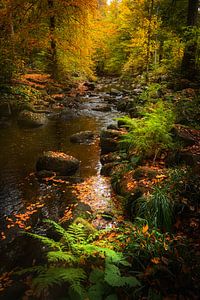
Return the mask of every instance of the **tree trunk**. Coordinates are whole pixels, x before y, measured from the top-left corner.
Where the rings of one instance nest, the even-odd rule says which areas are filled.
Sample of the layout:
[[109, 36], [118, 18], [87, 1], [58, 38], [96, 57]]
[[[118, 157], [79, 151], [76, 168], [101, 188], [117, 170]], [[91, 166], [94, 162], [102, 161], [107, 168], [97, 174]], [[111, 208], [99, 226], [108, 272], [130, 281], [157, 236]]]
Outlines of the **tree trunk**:
[[56, 24], [56, 19], [53, 11], [54, 7], [54, 0], [48, 0], [48, 6], [50, 13], [49, 22], [50, 40], [50, 64], [49, 62], [50, 71], [52, 75], [53, 79], [57, 77], [57, 48], [55, 36]]
[[13, 39], [14, 35], [14, 31], [13, 20], [13, 5], [12, 1], [9, 1], [8, 10], [8, 32], [11, 39]]
[[[197, 51], [197, 38], [195, 41], [194, 36], [189, 40], [188, 40], [186, 45], [185, 48], [181, 69], [182, 69], [183, 75], [189, 79], [194, 79], [197, 75], [196, 55]], [[187, 25], [189, 28], [196, 27], [198, 22], [198, 14], [199, 0], [189, 0], [188, 5]]]
[[149, 80], [149, 71], [150, 61], [151, 53], [150, 49], [151, 45], [151, 29], [152, 19], [154, 3], [154, 0], [151, 0], [151, 1], [148, 8], [148, 16], [149, 22], [147, 34], [147, 45], [146, 62], [146, 80], [147, 84]]

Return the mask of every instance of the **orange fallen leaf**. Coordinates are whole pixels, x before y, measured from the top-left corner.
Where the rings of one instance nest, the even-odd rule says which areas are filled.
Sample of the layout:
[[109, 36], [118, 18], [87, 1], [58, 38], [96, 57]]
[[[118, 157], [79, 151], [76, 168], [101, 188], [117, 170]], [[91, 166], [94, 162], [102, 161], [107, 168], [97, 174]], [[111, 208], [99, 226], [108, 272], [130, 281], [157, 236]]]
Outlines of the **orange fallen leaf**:
[[143, 225], [142, 232], [145, 233], [148, 231], [149, 228], [147, 223], [144, 227]]
[[152, 258], [151, 261], [151, 262], [155, 264], [159, 264], [160, 262], [160, 258], [158, 257], [154, 257], [156, 258]]

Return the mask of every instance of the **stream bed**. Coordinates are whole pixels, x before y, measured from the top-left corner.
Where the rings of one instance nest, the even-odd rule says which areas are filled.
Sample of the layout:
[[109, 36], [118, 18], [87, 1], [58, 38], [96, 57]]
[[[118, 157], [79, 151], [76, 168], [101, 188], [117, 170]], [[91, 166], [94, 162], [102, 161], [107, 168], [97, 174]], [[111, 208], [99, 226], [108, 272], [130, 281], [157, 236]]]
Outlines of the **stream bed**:
[[[8, 245], [14, 241], [21, 231], [37, 231], [42, 221], [47, 218], [57, 221], [67, 222], [78, 217], [85, 217], [93, 216], [94, 226], [101, 228], [108, 226], [114, 226], [115, 220], [109, 222], [102, 219], [98, 213], [104, 214], [111, 209], [113, 209], [112, 196], [109, 179], [100, 175], [101, 164], [100, 163], [100, 150], [98, 137], [92, 144], [75, 144], [70, 142], [70, 136], [77, 132], [89, 130], [100, 133], [101, 129], [105, 128], [110, 124], [117, 123], [113, 120], [119, 113], [112, 104], [107, 111], [101, 111], [101, 107], [107, 105], [104, 101], [104, 96], [109, 97], [104, 91], [97, 94], [91, 95], [86, 95], [80, 99], [79, 108], [73, 111], [73, 115], [69, 118], [53, 117], [50, 116], [47, 124], [38, 128], [30, 129], [20, 127], [15, 119], [11, 121], [10, 127], [0, 129], [0, 224], [1, 228], [0, 232], [2, 251], [6, 253]], [[80, 169], [76, 175], [71, 178], [65, 178], [53, 176], [44, 180], [40, 180], [37, 176], [35, 167], [38, 157], [45, 151], [60, 151], [73, 156], [81, 161]], [[2, 269], [10, 258], [6, 258], [5, 253]]]

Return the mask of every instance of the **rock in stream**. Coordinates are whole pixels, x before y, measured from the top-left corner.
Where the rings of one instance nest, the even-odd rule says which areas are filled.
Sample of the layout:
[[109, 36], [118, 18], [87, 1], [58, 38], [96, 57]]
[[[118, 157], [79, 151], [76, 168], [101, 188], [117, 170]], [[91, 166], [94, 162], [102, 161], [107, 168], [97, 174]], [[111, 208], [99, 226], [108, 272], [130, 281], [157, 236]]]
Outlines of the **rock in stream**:
[[62, 152], [47, 151], [40, 157], [39, 158], [36, 164], [36, 167], [37, 171], [45, 170], [58, 172], [61, 175], [71, 175], [75, 174], [77, 170], [78, 170], [80, 165], [80, 161], [73, 157]]

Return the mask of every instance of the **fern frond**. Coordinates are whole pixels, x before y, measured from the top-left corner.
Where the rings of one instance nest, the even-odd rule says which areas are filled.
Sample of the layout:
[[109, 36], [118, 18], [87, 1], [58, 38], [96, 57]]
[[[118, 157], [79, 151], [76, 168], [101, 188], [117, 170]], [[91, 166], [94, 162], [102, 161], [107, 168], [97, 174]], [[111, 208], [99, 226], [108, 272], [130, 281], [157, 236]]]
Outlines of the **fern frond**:
[[74, 263], [78, 262], [78, 260], [71, 252], [55, 251], [52, 251], [48, 252], [47, 256], [48, 262], [53, 263], [59, 262], [61, 261], [71, 264], [69, 263]]
[[44, 244], [46, 246], [48, 246], [55, 249], [55, 248], [61, 250], [62, 244], [59, 242], [57, 242], [52, 239], [36, 234], [25, 232], [26, 235], [33, 237], [33, 238], [38, 240]]
[[86, 291], [82, 284], [78, 281], [74, 281], [76, 282], [72, 282], [70, 286], [71, 289], [80, 296], [81, 296], [81, 299], [85, 299]]
[[37, 290], [40, 294], [43, 290], [52, 286], [56, 284], [60, 286], [63, 282], [67, 282], [75, 287], [76, 283], [79, 287], [81, 281], [85, 280], [86, 279], [86, 275], [83, 269], [79, 268], [47, 268], [44, 273], [40, 273], [34, 280], [33, 278], [33, 285]]
[[117, 264], [121, 264], [125, 266], [130, 266], [130, 265], [125, 259], [123, 254], [119, 252], [117, 252], [111, 249], [107, 248], [102, 248], [102, 252], [103, 250], [106, 256], [106, 262]]
[[40, 266], [36, 266], [32, 267], [26, 268], [25, 269], [18, 271], [14, 272], [15, 275], [23, 275], [29, 273], [27, 274], [34, 273], [38, 274], [43, 272], [46, 271], [46, 267]]
[[98, 268], [94, 269], [93, 269], [90, 274], [89, 279], [90, 282], [93, 283], [97, 283], [103, 280], [104, 276], [104, 271]]
[[87, 236], [84, 225], [79, 223], [77, 224], [74, 223], [72, 224], [68, 227], [67, 233], [71, 236], [71, 240], [72, 239], [74, 243], [86, 243], [87, 237]]
[[71, 234], [67, 232], [69, 231], [67, 231], [61, 226], [59, 224], [52, 220], [50, 220], [48, 219], [43, 222], [48, 223], [53, 226], [54, 230], [61, 235], [61, 236], [66, 242], [68, 247], [70, 248], [71, 244], [73, 244], [75, 242], [73, 238], [73, 236], [69, 235]]
[[95, 284], [90, 287], [88, 291], [88, 295], [90, 300], [102, 300], [105, 292], [105, 283], [101, 282], [99, 282]]

